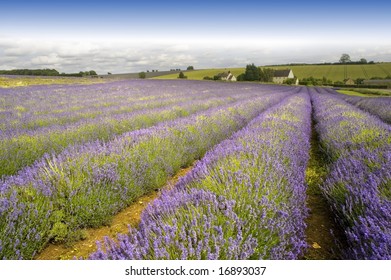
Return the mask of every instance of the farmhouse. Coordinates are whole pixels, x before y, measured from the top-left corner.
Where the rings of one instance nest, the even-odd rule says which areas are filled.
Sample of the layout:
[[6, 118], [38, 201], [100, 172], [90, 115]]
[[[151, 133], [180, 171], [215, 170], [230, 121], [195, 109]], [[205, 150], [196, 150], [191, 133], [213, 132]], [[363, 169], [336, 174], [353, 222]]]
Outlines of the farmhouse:
[[282, 84], [285, 80], [289, 79], [293, 79], [294, 77], [293, 71], [290, 69], [287, 69], [283, 70], [274, 70], [274, 74], [273, 81], [275, 83]]
[[355, 81], [353, 79], [349, 78], [347, 79], [345, 79], [344, 82], [345, 85], [355, 85]]
[[220, 73], [217, 75], [221, 80], [230, 81], [236, 81], [236, 78], [229, 70], [227, 74], [227, 72]]

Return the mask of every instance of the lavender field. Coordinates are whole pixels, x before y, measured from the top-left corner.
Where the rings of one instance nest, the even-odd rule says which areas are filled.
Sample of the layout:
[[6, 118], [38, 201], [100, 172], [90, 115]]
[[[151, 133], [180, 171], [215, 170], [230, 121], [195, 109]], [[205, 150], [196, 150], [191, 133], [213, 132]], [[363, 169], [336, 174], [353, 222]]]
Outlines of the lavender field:
[[[391, 259], [391, 148], [390, 99], [346, 97], [330, 89], [238, 83], [228, 83], [193, 81], [134, 80], [90, 85], [58, 85], [0, 89], [0, 259], [33, 259], [51, 243], [71, 243], [83, 238], [84, 229], [101, 227], [109, 224], [114, 215], [152, 191], [161, 189], [161, 195], [143, 211], [139, 225], [114, 239], [107, 237], [99, 243], [98, 249], [85, 258], [100, 259], [304, 259], [311, 248], [306, 231], [312, 210], [308, 203], [308, 165], [312, 145], [318, 146], [323, 155], [318, 164], [327, 171], [315, 182], [345, 240], [339, 251], [340, 259]], [[179, 170], [194, 164], [193, 168], [171, 189], [162, 188]], [[310, 139], [315, 132], [316, 142]]]

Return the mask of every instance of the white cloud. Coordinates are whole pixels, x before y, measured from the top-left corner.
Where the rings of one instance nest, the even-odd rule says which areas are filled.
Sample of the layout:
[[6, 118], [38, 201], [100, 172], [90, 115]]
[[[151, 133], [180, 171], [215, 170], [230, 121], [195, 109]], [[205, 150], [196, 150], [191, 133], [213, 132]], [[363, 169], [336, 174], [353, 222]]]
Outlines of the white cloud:
[[190, 39], [145, 39], [88, 40], [77, 41], [73, 40], [27, 39], [0, 37], [0, 68], [54, 68], [61, 72], [76, 72], [94, 69], [99, 73], [120, 73], [144, 71], [150, 69], [167, 70], [173, 68], [183, 68], [193, 64], [196, 68], [219, 67], [242, 67], [249, 63], [254, 63], [260, 65], [299, 62], [330, 62], [337, 61], [342, 53], [350, 53], [353, 60], [364, 57], [368, 60], [383, 61], [391, 61], [391, 44], [361, 44], [333, 43], [322, 41], [316, 42], [291, 38], [268, 38], [262, 39], [246, 38]]
[[62, 59], [55, 53], [50, 53], [52, 54], [34, 57], [31, 59], [31, 63], [35, 65], [40, 65], [44, 66], [51, 65], [59, 65], [62, 61]]

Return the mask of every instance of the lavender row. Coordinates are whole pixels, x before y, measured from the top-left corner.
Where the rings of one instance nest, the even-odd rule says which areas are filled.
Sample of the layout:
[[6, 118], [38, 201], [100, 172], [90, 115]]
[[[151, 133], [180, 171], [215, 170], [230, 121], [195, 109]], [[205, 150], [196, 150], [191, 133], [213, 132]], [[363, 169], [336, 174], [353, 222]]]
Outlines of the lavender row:
[[345, 251], [345, 257], [351, 259], [391, 259], [391, 127], [377, 118], [347, 103], [334, 95], [311, 93], [313, 102], [318, 131], [321, 143], [332, 160], [327, 178], [321, 187], [346, 235], [348, 245]]
[[[36, 86], [24, 88], [12, 89], [0, 89], [0, 130], [10, 130], [42, 127], [54, 124], [64, 124], [86, 118], [93, 118], [106, 112], [120, 113], [129, 112], [129, 107], [134, 106], [133, 102], [138, 102], [142, 101], [151, 102], [156, 102], [167, 99], [198, 98], [206, 98], [215, 96], [216, 93], [221, 95], [223, 92], [227, 97], [243, 90], [231, 86], [223, 85], [219, 87], [213, 84], [209, 83], [192, 82], [185, 84], [181, 81], [173, 81], [169, 83], [165, 81], [126, 81], [95, 85], [85, 86]], [[259, 94], [259, 86], [257, 90]]]
[[[15, 98], [10, 94], [5, 94], [3, 98], [14, 106], [9, 105], [0, 112], [4, 116], [0, 118], [0, 130], [5, 134], [10, 134], [14, 135], [22, 133], [28, 133], [32, 130], [55, 125], [64, 125], [74, 123], [80, 120], [93, 119], [100, 116], [105, 117], [115, 114], [127, 113], [136, 110], [149, 108], [166, 106], [175, 102], [182, 102], [193, 99], [196, 100], [217, 97], [221, 97], [221, 92], [210, 92], [206, 93], [198, 92], [190, 92], [182, 87], [177, 87], [174, 92], [172, 87], [163, 85], [158, 88], [151, 88], [148, 83], [142, 84], [131, 82], [113, 83], [102, 85], [83, 86], [64, 88], [65, 92], [58, 92], [58, 89], [49, 87], [44, 88], [47, 100], [42, 97], [42, 93], [43, 89], [30, 89], [31, 92], [25, 92], [27, 89], [14, 93], [26, 97], [22, 100], [10, 102], [9, 98]], [[54, 96], [58, 104], [52, 104]]]
[[312, 90], [311, 95], [314, 103], [315, 113], [317, 124], [317, 128], [320, 138], [322, 147], [326, 154], [330, 156], [332, 161], [337, 159], [346, 152], [363, 148], [369, 149], [387, 147], [390, 143], [389, 135], [391, 130], [390, 126], [380, 120], [380, 119], [365, 112], [342, 100], [339, 96], [329, 94], [325, 91], [319, 94]]
[[16, 176], [7, 177], [1, 184], [0, 213], [0, 257], [10, 259], [32, 258], [50, 240], [62, 242], [79, 237], [81, 228], [99, 226], [109, 222], [112, 215], [131, 203], [138, 197], [165, 184], [166, 180], [182, 167], [201, 157], [211, 147], [229, 136], [266, 108], [286, 97], [289, 93], [275, 94], [219, 107], [188, 117], [149, 128], [127, 133], [107, 143], [98, 141], [80, 146], [72, 146], [57, 155], [48, 155], [31, 167], [25, 168]]
[[47, 129], [4, 139], [0, 143], [0, 176], [12, 175], [22, 168], [32, 164], [46, 153], [56, 153], [60, 152], [66, 147], [72, 145], [81, 144], [95, 140], [108, 141], [112, 139], [117, 135], [130, 131], [151, 126], [161, 122], [189, 115], [193, 113], [226, 104], [232, 101], [226, 98], [211, 98], [208, 100], [189, 101], [182, 103], [173, 104], [167, 107], [152, 109], [147, 109], [126, 114], [117, 115], [106, 118], [99, 118], [92, 121], [84, 121], [77, 124], [51, 129]]
[[106, 238], [104, 246], [90, 256], [91, 259], [293, 259], [300, 257], [306, 247], [305, 236], [306, 198], [305, 171], [309, 156], [309, 149], [311, 108], [308, 94], [304, 93], [288, 98], [261, 114], [243, 129], [208, 152], [202, 160], [198, 162], [193, 170], [180, 180], [178, 184], [171, 190], [166, 191], [143, 212], [138, 229], [131, 229], [128, 235], [118, 235], [118, 242]]
[[385, 122], [391, 124], [391, 97], [361, 97], [355, 96], [341, 95], [341, 98], [350, 103], [361, 109], [370, 113], [373, 115], [377, 116]]
[[[159, 83], [148, 81], [137, 85], [138, 89], [132, 81], [121, 85], [118, 90], [131, 87], [135, 91], [141, 91], [150, 90], [149, 95], [143, 96], [149, 100], [158, 96], [172, 96], [166, 100], [171, 106], [180, 105], [172, 108], [156, 108], [165, 105], [154, 102], [149, 105], [150, 109], [146, 109], [130, 113], [107, 116], [90, 120], [85, 119], [73, 124], [49, 127], [27, 132], [22, 134], [8, 133], [2, 136], [0, 144], [0, 176], [11, 175], [22, 168], [31, 164], [45, 153], [58, 152], [68, 145], [79, 144], [97, 139], [106, 141], [111, 139], [116, 135], [135, 129], [144, 128], [162, 121], [171, 119], [211, 107], [264, 94], [271, 91], [272, 87], [248, 86], [227, 86], [216, 87], [215, 83]], [[109, 97], [118, 94], [111, 91], [105, 92], [106, 88], [101, 88], [94, 84], [94, 88], [100, 95]], [[85, 104], [83, 92], [76, 92], [81, 105]], [[174, 98], [180, 97], [186, 93], [188, 102], [179, 103], [184, 97], [178, 100]], [[94, 114], [100, 110], [90, 111]], [[55, 97], [57, 92], [51, 92]], [[115, 82], [109, 89], [117, 84]], [[49, 93], [44, 91], [46, 97]], [[123, 97], [127, 93], [121, 93]]]
[[[121, 104], [109, 104], [111, 103], [95, 104], [90, 107], [78, 106], [70, 108], [69, 110], [60, 110], [50, 109], [50, 111], [54, 113], [46, 114], [38, 113], [38, 112], [27, 114], [20, 114], [17, 109], [23, 110], [23, 106], [17, 106], [13, 112], [7, 112], [7, 118], [3, 118], [0, 130], [0, 137], [3, 138], [12, 136], [13, 137], [22, 134], [32, 134], [38, 131], [46, 131], [49, 129], [53, 130], [62, 126], [77, 126], [79, 121], [82, 124], [89, 120], [94, 121], [98, 118], [106, 118], [115, 115], [133, 112], [137, 110], [157, 108], [189, 100], [195, 99], [194, 96], [187, 97], [173, 96], [150, 100], [146, 100], [142, 97], [138, 100], [129, 100], [130, 98], [122, 101]], [[14, 112], [21, 116], [13, 116]], [[83, 110], [76, 110], [80, 107], [83, 107]]]
[[[87, 109], [105, 106], [115, 106], [138, 100], [151, 100], [164, 97], [170, 97], [184, 94], [178, 91], [172, 91], [172, 88], [163, 86], [160, 96], [147, 83], [141, 83], [137, 81], [129, 82], [118, 82], [102, 84], [88, 85], [77, 85], [35, 86], [19, 88], [0, 89], [3, 100], [4, 109], [10, 113], [15, 115], [14, 108], [21, 105], [24, 109], [21, 113], [24, 115], [40, 115], [49, 116], [68, 111], [78, 112]], [[167, 91], [163, 91], [166, 87]]]

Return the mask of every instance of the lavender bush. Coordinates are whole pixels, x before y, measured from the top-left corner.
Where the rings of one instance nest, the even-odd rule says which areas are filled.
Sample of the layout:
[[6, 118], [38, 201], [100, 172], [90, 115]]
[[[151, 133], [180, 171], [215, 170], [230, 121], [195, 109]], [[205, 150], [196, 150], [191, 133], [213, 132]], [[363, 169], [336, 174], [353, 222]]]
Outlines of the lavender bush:
[[322, 186], [322, 190], [333, 209], [339, 222], [344, 229], [349, 245], [345, 252], [346, 258], [355, 259], [391, 259], [391, 223], [389, 218], [391, 211], [391, 197], [390, 193], [391, 185], [391, 127], [373, 116], [345, 102], [339, 97], [325, 93], [319, 94], [312, 91], [311, 95], [313, 102], [317, 124], [317, 129], [324, 149], [330, 157], [331, 161], [329, 175]]
[[190, 173], [181, 179], [174, 189], [167, 191], [143, 212], [139, 229], [131, 229], [129, 235], [118, 235], [119, 244], [108, 238], [98, 251], [91, 255], [90, 259], [266, 259], [295, 259], [301, 255], [306, 246], [304, 238], [305, 225], [304, 220], [307, 214], [305, 205], [306, 191], [304, 174], [309, 155], [309, 142], [311, 109], [308, 95], [304, 93], [289, 98], [268, 110], [255, 119], [247, 126], [228, 140], [224, 141], [206, 154]]
[[244, 222], [238, 218], [237, 214], [233, 210], [235, 201], [228, 201], [223, 197], [217, 197], [214, 193], [203, 190], [193, 189], [189, 190], [179, 190], [170, 193], [166, 192], [161, 198], [154, 202], [154, 206], [143, 213], [140, 225], [140, 230], [131, 232], [130, 235], [120, 235], [118, 244], [106, 237], [105, 250], [101, 248], [90, 257], [93, 259], [148, 259], [152, 260], [164, 259], [246, 259], [253, 254], [256, 243], [255, 239], [249, 238], [243, 239]]
[[258, 95], [262, 92], [272, 92], [273, 86], [263, 87], [248, 85], [222, 85], [192, 81], [185, 83], [181, 81], [155, 81], [151, 80], [141, 81], [135, 80], [85, 86], [38, 86], [0, 89], [0, 135], [5, 131], [14, 135], [19, 131], [24, 133], [42, 127], [56, 125], [63, 125], [79, 121], [78, 120], [131, 112], [137, 109], [144, 109], [171, 104], [172, 100], [179, 102], [193, 99], [198, 100], [216, 97], [235, 98]]
[[391, 97], [363, 97], [343, 95], [340, 95], [341, 98], [350, 103], [361, 109], [370, 113], [373, 115], [377, 116], [385, 122], [391, 124]]
[[12, 175], [25, 166], [30, 165], [46, 153], [50, 153], [59, 152], [69, 145], [81, 144], [87, 142], [95, 140], [108, 141], [116, 135], [129, 131], [147, 127], [166, 120], [170, 120], [184, 116], [229, 102], [230, 101], [216, 98], [212, 98], [208, 100], [195, 101], [193, 100], [182, 103], [173, 104], [168, 107], [153, 109], [147, 109], [131, 113], [117, 115], [104, 118], [98, 118], [93, 121], [82, 121], [74, 124], [46, 129], [37, 130], [12, 137], [4, 137], [0, 143], [0, 175]]
[[[58, 153], [69, 145], [80, 144], [90, 141], [97, 140], [109, 141], [115, 136], [125, 132], [150, 126], [162, 121], [184, 116], [209, 108], [253, 97], [272, 92], [274, 86], [262, 87], [251, 85], [218, 85], [212, 83], [173, 81], [130, 81], [87, 86], [42, 86], [13, 89], [0, 89], [0, 156], [0, 177], [14, 174], [23, 167], [30, 165], [46, 153]], [[289, 90], [285, 88], [280, 91]]]
[[[80, 228], [100, 225], [109, 222], [111, 216], [143, 194], [164, 184], [168, 177], [172, 175], [180, 168], [199, 158], [214, 145], [242, 127], [260, 112], [291, 94], [286, 88], [285, 93], [269, 95], [260, 92], [256, 93], [254, 87], [252, 95], [263, 96], [237, 102], [232, 105], [225, 105], [185, 118], [160, 124], [155, 127], [124, 134], [109, 142], [97, 141], [78, 146], [71, 146], [58, 155], [48, 154], [32, 166], [23, 169], [17, 175], [4, 178], [1, 183], [1, 239], [0, 258], [31, 258], [51, 239], [61, 241], [73, 238]], [[25, 205], [29, 205], [37, 211], [20, 211]], [[30, 231], [39, 232], [39, 240], [32, 235]], [[21, 225], [28, 221], [28, 233]], [[14, 217], [13, 211], [18, 211], [18, 216]], [[16, 240], [24, 240], [23, 245]], [[11, 197], [14, 206], [10, 206]]]

